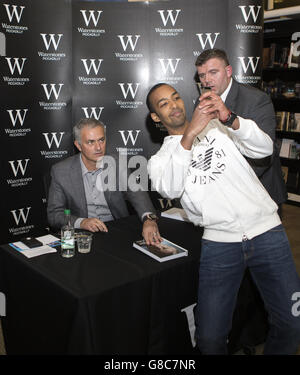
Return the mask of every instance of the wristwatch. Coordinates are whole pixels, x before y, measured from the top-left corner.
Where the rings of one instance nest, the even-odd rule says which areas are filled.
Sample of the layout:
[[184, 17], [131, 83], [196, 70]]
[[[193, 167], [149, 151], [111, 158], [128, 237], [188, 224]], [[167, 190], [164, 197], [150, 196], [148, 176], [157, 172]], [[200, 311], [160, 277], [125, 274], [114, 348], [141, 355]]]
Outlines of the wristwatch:
[[143, 223], [147, 220], [155, 221], [156, 222], [158, 221], [158, 217], [157, 215], [153, 213], [148, 213], [150, 214], [146, 214], [143, 218], [142, 221]]
[[231, 127], [234, 121], [237, 117], [237, 116], [234, 112], [230, 111], [229, 110], [229, 114], [226, 120], [224, 121], [220, 120], [220, 121], [223, 125], [227, 127]]

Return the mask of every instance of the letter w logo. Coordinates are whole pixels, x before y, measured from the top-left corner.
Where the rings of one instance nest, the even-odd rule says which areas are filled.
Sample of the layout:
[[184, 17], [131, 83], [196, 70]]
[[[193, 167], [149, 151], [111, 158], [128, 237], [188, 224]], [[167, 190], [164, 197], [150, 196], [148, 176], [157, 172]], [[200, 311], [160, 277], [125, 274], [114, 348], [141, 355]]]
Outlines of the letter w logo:
[[[166, 75], [169, 69], [170, 68], [172, 72], [173, 76], [174, 75], [177, 68], [178, 64], [181, 59], [180, 58], [176, 58], [176, 62], [174, 66], [174, 64], [173, 59], [158, 59], [161, 65], [163, 71], [165, 75]], [[167, 63], [165, 63], [165, 60], [167, 60]]]
[[24, 224], [26, 224], [31, 207], [26, 207], [27, 211], [26, 215], [24, 212], [24, 208], [19, 209], [19, 214], [15, 213], [18, 211], [16, 210], [9, 211], [12, 213], [12, 214], [14, 218], [16, 225], [20, 225], [19, 224], [22, 217]]
[[57, 133], [56, 132], [52, 132], [51, 134], [52, 136], [50, 140], [48, 134], [50, 133], [43, 133], [44, 136], [47, 143], [49, 150], [51, 147], [53, 142], [53, 140], [56, 145], [56, 146], [58, 149], [62, 140], [62, 138], [64, 134], [64, 132], [60, 132], [60, 137], [58, 141], [57, 137]]
[[25, 163], [23, 166], [23, 160], [21, 159], [19, 160], [17, 160], [17, 168], [15, 165], [15, 161], [8, 161], [11, 166], [13, 172], [15, 177], [17, 176], [19, 169], [21, 172], [23, 177], [26, 171], [28, 162], [31, 159], [25, 159]]
[[[18, 7], [17, 5], [3, 4], [6, 9], [7, 15], [10, 22], [12, 22], [14, 15], [16, 19], [19, 24], [23, 11], [26, 8], [23, 6], [19, 6], [19, 10], [18, 12]], [[10, 6], [12, 6], [12, 11], [10, 10]]]
[[174, 10], [167, 10], [167, 14], [166, 18], [165, 16], [164, 10], [158, 10], [158, 12], [160, 15], [164, 26], [166, 26], [168, 22], [169, 18], [171, 22], [174, 27], [178, 16], [181, 11], [182, 10], [178, 9], [176, 11], [176, 15], [174, 18], [173, 11]]
[[260, 57], [257, 56], [256, 59], [256, 63], [254, 63], [254, 57], [250, 56], [252, 57], [248, 57], [248, 62], [247, 66], [244, 60], [246, 58], [244, 57], [238, 57], [241, 63], [244, 74], [246, 74], [247, 71], [248, 69], [250, 65], [253, 73], [254, 74], [257, 68]]
[[[8, 112], [13, 126], [15, 126], [18, 119], [21, 126], [23, 126], [24, 122], [28, 109], [15, 109], [17, 110], [7, 110], [7, 112]], [[23, 116], [21, 115], [21, 111], [23, 111]], [[15, 116], [13, 113], [15, 111]]]
[[97, 16], [95, 16], [95, 10], [89, 10], [89, 16], [86, 15], [87, 10], [80, 10], [84, 19], [86, 26], [88, 27], [91, 20], [93, 21], [95, 27], [97, 26], [99, 19], [101, 15], [102, 11], [100, 10], [97, 11]]
[[134, 99], [136, 95], [138, 88], [140, 84], [141, 83], [136, 83], [135, 86], [136, 86], [134, 91], [133, 86], [132, 88], [133, 83], [127, 83], [127, 91], [124, 87], [125, 83], [118, 83], [118, 84], [121, 88], [123, 95], [124, 99], [126, 99], [128, 95], [129, 91], [133, 100]]
[[[94, 119], [99, 120], [103, 109], [105, 108], [103, 107], [82, 107], [83, 112], [84, 110], [85, 118], [96, 118]], [[90, 108], [90, 112], [88, 111]], [[98, 108], [98, 113], [97, 111]]]
[[97, 59], [90, 59], [90, 63], [88, 67], [87, 60], [88, 59], [81, 59], [81, 60], [83, 63], [87, 74], [89, 75], [92, 69], [93, 68], [95, 75], [97, 75], [99, 71], [101, 64], [103, 60], [104, 59], [98, 59], [98, 64], [96, 67], [95, 60]]
[[47, 98], [49, 101], [51, 96], [53, 92], [53, 94], [56, 100], [57, 100], [60, 94], [61, 88], [65, 85], [61, 83], [57, 85], [59, 85], [59, 89], [57, 91], [56, 86], [56, 84], [52, 83], [50, 85], [50, 89], [48, 89], [48, 84], [41, 84], [44, 90], [45, 94]]
[[[41, 33], [40, 35], [42, 36], [44, 44], [47, 50], [48, 51], [50, 47], [51, 43], [56, 51], [57, 49], [59, 44], [62, 36], [64, 35], [62, 34], [58, 34], [57, 33], [58, 38], [59, 39], [55, 40], [55, 36], [56, 34], [45, 34]], [[48, 35], [48, 40], [47, 38]]]
[[249, 10], [247, 15], [246, 10], [246, 6], [239, 6], [240, 10], [241, 9], [245, 22], [247, 23], [250, 17], [250, 15], [252, 15], [253, 21], [256, 22], [261, 8], [261, 6], [257, 6], [257, 11], [255, 14], [255, 5], [249, 5]]
[[122, 130], [119, 130], [120, 134], [121, 134], [124, 145], [127, 146], [127, 144], [129, 140], [130, 139], [133, 146], [134, 146], [137, 140], [138, 136], [141, 131], [142, 130], [135, 130], [136, 134], [134, 138], [133, 134], [133, 130], [127, 130], [128, 134], [127, 139], [124, 133], [126, 131]]
[[120, 40], [124, 51], [126, 51], [129, 43], [130, 47], [131, 46], [132, 51], [134, 51], [136, 47], [137, 42], [140, 37], [140, 35], [135, 35], [135, 42], [133, 42], [132, 37], [134, 36], [130, 35], [127, 35], [127, 40], [125, 43], [124, 39], [124, 35], [118, 35], [118, 37]]
[[21, 75], [24, 67], [24, 64], [27, 59], [28, 58], [22, 58], [22, 62], [20, 65], [19, 58], [13, 58], [14, 62], [13, 64], [11, 61], [12, 58], [8, 57], [6, 57], [7, 62], [11, 73], [11, 75], [15, 75], [14, 74], [16, 67], [20, 75]]
[[199, 34], [196, 34], [198, 37], [203, 50], [207, 47], [206, 46], [207, 42], [209, 42], [210, 48], [213, 49], [217, 39], [220, 34], [221, 33], [215, 33], [214, 41], [212, 41], [211, 34], [212, 33], [206, 33], [206, 38], [204, 41], [202, 35], [204, 34], [202, 33]]

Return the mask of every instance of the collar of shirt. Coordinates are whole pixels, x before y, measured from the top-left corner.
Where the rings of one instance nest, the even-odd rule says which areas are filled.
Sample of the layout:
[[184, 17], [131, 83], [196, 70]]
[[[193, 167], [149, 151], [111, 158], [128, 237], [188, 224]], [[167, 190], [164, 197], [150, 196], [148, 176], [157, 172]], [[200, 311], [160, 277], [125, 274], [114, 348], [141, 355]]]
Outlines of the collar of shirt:
[[101, 160], [99, 164], [99, 168], [95, 170], [91, 171], [88, 170], [84, 163], [82, 159], [82, 155], [80, 153], [80, 161], [82, 173], [82, 176], [86, 175], [88, 173], [94, 174], [95, 172], [100, 173], [102, 171], [103, 167], [103, 160]]
[[230, 82], [228, 86], [225, 91], [220, 95], [222, 96], [220, 96], [223, 102], [225, 103], [226, 99], [232, 85], [232, 79], [231, 77]]

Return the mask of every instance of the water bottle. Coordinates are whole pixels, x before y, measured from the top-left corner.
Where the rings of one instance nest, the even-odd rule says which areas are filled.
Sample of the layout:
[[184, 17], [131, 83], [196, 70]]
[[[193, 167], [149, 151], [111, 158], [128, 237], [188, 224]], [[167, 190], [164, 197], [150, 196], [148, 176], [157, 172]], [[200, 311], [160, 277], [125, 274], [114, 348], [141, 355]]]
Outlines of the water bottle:
[[71, 223], [70, 209], [66, 209], [64, 210], [65, 218], [65, 224], [61, 229], [61, 255], [66, 258], [74, 257], [75, 253], [75, 243], [74, 228]]

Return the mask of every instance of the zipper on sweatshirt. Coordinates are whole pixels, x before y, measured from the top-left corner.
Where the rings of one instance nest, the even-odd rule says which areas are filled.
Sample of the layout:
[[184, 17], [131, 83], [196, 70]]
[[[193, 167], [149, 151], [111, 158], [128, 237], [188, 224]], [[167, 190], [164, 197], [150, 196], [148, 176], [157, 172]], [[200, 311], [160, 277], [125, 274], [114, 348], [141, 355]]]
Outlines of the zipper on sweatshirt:
[[248, 240], [247, 236], [244, 234], [242, 237], [242, 241], [244, 242]]

